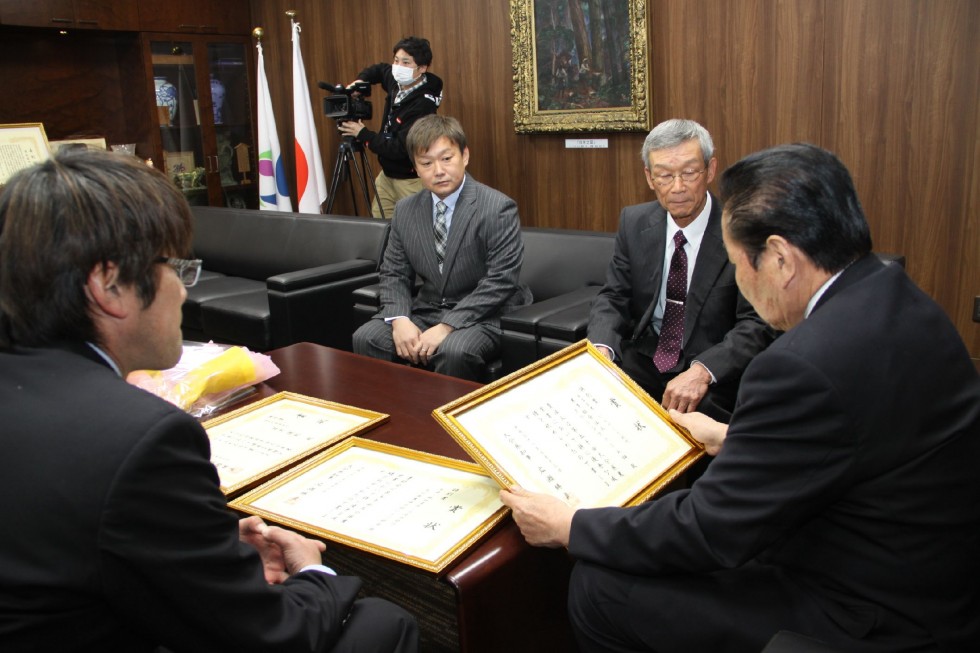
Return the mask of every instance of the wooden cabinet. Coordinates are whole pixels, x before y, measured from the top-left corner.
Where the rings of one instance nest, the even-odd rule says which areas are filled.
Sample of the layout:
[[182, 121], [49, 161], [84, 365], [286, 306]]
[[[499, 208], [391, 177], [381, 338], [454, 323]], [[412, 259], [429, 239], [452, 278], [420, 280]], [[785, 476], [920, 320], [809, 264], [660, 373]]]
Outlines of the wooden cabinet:
[[248, 208], [258, 208], [258, 178], [255, 169], [255, 160], [252, 100], [254, 93], [251, 75], [251, 44], [249, 38], [176, 34], [143, 34], [144, 58], [147, 63], [147, 95], [153, 99], [152, 121], [157, 127], [151, 137], [154, 163], [180, 187], [191, 204]]
[[250, 18], [250, 10], [248, 0], [211, 0], [204, 2], [197, 0], [139, 0], [139, 29], [150, 32], [163, 32], [248, 35], [251, 31]]
[[85, 29], [135, 31], [139, 28], [139, 16], [137, 4], [129, 0], [0, 0], [0, 23], [7, 25]]

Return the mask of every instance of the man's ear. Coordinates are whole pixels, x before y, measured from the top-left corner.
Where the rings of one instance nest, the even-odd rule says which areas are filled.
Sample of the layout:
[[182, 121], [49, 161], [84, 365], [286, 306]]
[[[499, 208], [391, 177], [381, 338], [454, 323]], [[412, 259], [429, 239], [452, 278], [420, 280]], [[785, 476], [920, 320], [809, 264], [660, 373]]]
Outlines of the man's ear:
[[796, 276], [800, 262], [799, 257], [800, 251], [781, 236], [772, 235], [766, 240], [771, 259], [770, 263], [773, 267], [775, 273], [781, 280], [781, 286], [785, 288]]
[[97, 263], [90, 272], [86, 281], [86, 292], [94, 310], [114, 318], [125, 318], [129, 312], [125, 289], [120, 286], [118, 280], [118, 266], [112, 262]]

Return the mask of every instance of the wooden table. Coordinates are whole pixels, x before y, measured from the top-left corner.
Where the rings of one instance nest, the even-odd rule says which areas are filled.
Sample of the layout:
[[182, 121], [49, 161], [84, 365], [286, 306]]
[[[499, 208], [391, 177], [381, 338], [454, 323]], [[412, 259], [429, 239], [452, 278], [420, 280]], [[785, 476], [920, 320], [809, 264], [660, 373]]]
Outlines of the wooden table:
[[[458, 649], [451, 635], [425, 632], [424, 614], [419, 617], [423, 629], [422, 650], [477, 652], [574, 651], [566, 615], [567, 583], [572, 563], [564, 550], [537, 549], [526, 544], [513, 521], [509, 517], [484, 540], [452, 564], [438, 579], [421, 571], [415, 575], [420, 588], [429, 583], [451, 588], [455, 595]], [[308, 343], [299, 343], [268, 353], [282, 373], [261, 385], [253, 401], [285, 390], [389, 414], [390, 421], [366, 433], [363, 437], [453, 458], [471, 460], [461, 447], [440, 427], [431, 414], [434, 409], [478, 388], [479, 384]], [[385, 568], [406, 567], [365, 553], [345, 551], [345, 561], [356, 555], [369, 594], [386, 596]], [[324, 562], [331, 565], [331, 552], [338, 553], [338, 545], [329, 546]], [[398, 599], [404, 592], [387, 598]], [[414, 609], [402, 600], [403, 607]]]

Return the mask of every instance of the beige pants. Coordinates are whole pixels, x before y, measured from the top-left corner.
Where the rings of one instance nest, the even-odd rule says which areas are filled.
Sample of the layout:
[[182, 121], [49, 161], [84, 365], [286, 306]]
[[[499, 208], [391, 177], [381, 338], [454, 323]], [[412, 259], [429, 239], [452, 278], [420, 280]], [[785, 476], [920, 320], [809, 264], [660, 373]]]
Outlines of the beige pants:
[[421, 180], [417, 178], [409, 179], [396, 179], [388, 178], [382, 171], [375, 180], [377, 194], [372, 205], [372, 215], [376, 218], [382, 217], [381, 211], [383, 207], [385, 218], [390, 219], [394, 216], [396, 202], [400, 199], [416, 194], [424, 188]]

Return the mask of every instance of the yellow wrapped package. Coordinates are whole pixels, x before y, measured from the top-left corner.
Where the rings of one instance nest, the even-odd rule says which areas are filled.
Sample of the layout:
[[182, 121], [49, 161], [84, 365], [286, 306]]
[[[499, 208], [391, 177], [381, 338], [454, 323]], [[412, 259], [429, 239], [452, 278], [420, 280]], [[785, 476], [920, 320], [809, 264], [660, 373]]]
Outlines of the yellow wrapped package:
[[254, 353], [242, 347], [226, 347], [213, 344], [195, 344], [185, 343], [184, 352], [178, 365], [167, 371], [136, 371], [127, 376], [128, 381], [198, 416], [205, 415], [226, 403], [227, 399], [238, 391], [261, 382], [280, 372], [267, 356]]

